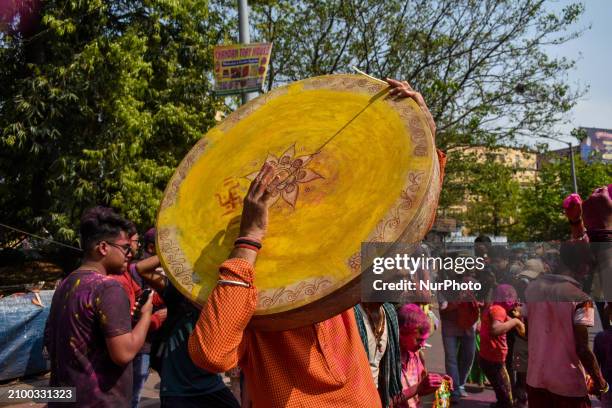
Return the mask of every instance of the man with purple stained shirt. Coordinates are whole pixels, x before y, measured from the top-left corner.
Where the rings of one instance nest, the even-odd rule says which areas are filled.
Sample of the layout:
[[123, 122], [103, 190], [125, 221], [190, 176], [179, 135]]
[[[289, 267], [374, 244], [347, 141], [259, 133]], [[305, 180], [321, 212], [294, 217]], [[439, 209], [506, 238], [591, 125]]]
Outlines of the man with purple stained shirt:
[[[51, 361], [50, 387], [76, 387], [76, 402], [72, 404], [79, 407], [126, 407], [130, 405], [133, 373], [131, 361], [143, 345], [151, 319], [152, 297], [143, 305], [139, 322], [132, 328], [129, 300], [120, 284], [107, 275], [122, 273], [131, 257], [131, 248], [127, 233], [129, 223], [110, 209], [103, 207], [95, 207], [85, 212], [81, 220], [80, 233], [84, 257], [80, 267], [61, 282], [54, 295], [48, 320], [45, 329], [45, 345]], [[50, 402], [49, 407], [57, 405]]]

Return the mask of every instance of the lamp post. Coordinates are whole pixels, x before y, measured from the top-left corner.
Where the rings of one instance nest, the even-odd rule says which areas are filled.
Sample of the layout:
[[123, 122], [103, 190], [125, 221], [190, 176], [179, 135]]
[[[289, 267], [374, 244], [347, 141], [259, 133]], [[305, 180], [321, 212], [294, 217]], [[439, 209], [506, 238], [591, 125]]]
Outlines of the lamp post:
[[575, 167], [574, 155], [573, 146], [571, 142], [566, 142], [569, 146], [570, 157], [571, 167], [571, 174], [572, 176], [574, 193], [578, 194], [578, 190], [577, 183]]
[[565, 144], [568, 145], [569, 149], [570, 163], [571, 169], [571, 173], [574, 193], [578, 194], [578, 190], [575, 165], [573, 145], [572, 142], [569, 142], [555, 138], [555, 137], [548, 136], [544, 136], [544, 138], [554, 140]]
[[[248, 7], [247, 0], [238, 0], [239, 27], [239, 42], [242, 44], [249, 44], [250, 42], [249, 24], [248, 11]], [[258, 95], [253, 92], [242, 92], [242, 105], [253, 99]]]

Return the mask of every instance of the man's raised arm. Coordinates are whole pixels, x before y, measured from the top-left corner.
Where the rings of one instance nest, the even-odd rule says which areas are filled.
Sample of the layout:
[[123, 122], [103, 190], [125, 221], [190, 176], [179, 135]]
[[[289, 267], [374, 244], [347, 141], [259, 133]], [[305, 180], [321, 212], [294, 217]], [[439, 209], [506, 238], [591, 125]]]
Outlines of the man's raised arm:
[[189, 354], [195, 364], [210, 372], [223, 372], [235, 367], [240, 357], [243, 333], [255, 310], [257, 302], [257, 291], [253, 284], [255, 260], [266, 231], [271, 194], [267, 190], [274, 177], [274, 167], [266, 163], [251, 184], [244, 201], [239, 238], [228, 258], [220, 267], [218, 283], [203, 307], [197, 323], [189, 339]]

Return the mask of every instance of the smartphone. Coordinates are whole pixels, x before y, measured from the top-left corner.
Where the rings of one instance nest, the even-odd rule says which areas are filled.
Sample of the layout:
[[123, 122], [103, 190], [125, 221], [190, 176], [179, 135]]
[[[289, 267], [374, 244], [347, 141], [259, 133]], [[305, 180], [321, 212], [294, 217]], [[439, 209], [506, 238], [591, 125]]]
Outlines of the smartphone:
[[140, 317], [141, 311], [142, 306], [147, 302], [149, 297], [152, 293], [152, 289], [148, 288], [141, 293], [141, 294], [138, 299], [136, 304], [136, 308], [134, 311], [134, 318], [137, 319]]

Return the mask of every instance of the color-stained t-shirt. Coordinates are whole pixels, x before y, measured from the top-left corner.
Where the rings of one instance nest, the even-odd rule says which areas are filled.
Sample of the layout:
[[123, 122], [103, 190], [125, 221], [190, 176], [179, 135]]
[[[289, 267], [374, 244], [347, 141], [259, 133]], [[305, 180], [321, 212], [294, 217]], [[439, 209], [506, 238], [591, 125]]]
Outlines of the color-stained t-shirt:
[[506, 322], [509, 318], [505, 309], [498, 305], [491, 305], [484, 310], [481, 317], [481, 325], [480, 336], [481, 338], [479, 355], [487, 361], [496, 362], [504, 362], [508, 353], [507, 338], [506, 334], [495, 336], [491, 334], [492, 326], [493, 322], [496, 321], [502, 323]]
[[[401, 381], [403, 390], [405, 391], [409, 388], [419, 384], [427, 374], [426, 368], [420, 352], [413, 352], [407, 351], [402, 354], [402, 376]], [[420, 405], [420, 399], [418, 393], [410, 398], [406, 398], [402, 395], [394, 406], [396, 408], [418, 408]]]
[[[117, 365], [111, 360], [105, 339], [131, 332], [131, 323], [129, 302], [124, 290], [117, 281], [94, 271], [78, 270], [71, 273], [56, 289], [45, 329], [45, 346], [50, 356], [51, 368], [50, 387], [76, 387], [76, 407], [119, 407], [128, 406], [131, 399], [133, 370], [131, 362], [124, 366]], [[50, 402], [49, 407], [56, 406]]]
[[577, 354], [574, 333], [574, 325], [590, 327], [594, 326], [594, 309], [592, 301], [588, 295], [581, 290], [581, 285], [574, 279], [568, 276], [553, 274], [543, 274], [530, 283], [526, 290], [527, 309], [525, 315], [529, 324], [528, 337], [528, 345], [529, 351], [527, 384], [535, 388], [541, 388], [562, 396], [573, 397], [585, 397], [587, 393], [584, 368]]

